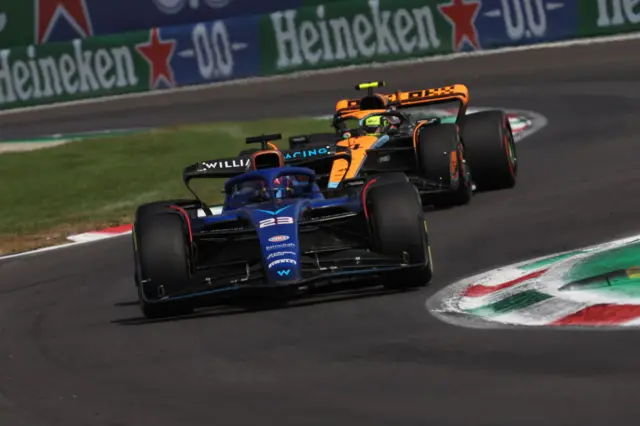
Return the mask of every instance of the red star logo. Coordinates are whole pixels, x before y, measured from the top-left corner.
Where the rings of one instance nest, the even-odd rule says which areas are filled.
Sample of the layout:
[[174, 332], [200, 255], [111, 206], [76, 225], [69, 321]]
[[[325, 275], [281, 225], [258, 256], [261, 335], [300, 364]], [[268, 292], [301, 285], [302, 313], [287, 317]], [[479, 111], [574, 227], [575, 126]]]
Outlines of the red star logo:
[[135, 45], [137, 49], [150, 65], [151, 71], [151, 79], [150, 88], [156, 88], [158, 81], [162, 76], [171, 86], [175, 86], [175, 82], [173, 72], [170, 63], [176, 43], [174, 40], [164, 42], [160, 40], [158, 28], [153, 28], [150, 32], [150, 39], [147, 43]]
[[76, 30], [80, 34], [84, 37], [92, 36], [92, 29], [88, 11], [85, 0], [37, 0], [36, 9], [37, 32], [36, 37], [38, 43], [42, 43], [48, 40], [51, 30], [61, 15], [64, 15], [67, 20]]
[[459, 50], [465, 38], [477, 49], [481, 49], [478, 39], [478, 32], [475, 24], [475, 20], [480, 8], [480, 4], [477, 0], [470, 3], [465, 3], [464, 0], [450, 0], [453, 2], [448, 5], [439, 6], [440, 11], [446, 16], [453, 26], [455, 50]]

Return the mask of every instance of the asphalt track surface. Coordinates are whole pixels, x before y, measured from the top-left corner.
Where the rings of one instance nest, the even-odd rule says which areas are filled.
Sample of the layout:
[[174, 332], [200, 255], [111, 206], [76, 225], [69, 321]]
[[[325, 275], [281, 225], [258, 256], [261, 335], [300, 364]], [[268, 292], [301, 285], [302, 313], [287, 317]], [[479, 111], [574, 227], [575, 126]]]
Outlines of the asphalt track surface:
[[[300, 113], [326, 113], [357, 80], [385, 78], [406, 88], [461, 81], [471, 86], [472, 103], [538, 111], [550, 119], [547, 127], [519, 144], [520, 180], [515, 190], [479, 195], [470, 206], [428, 214], [435, 264], [435, 279], [426, 290], [382, 295], [373, 292], [303, 304], [287, 309], [247, 313], [212, 310], [190, 319], [151, 323], [141, 321], [134, 288], [131, 243], [128, 237], [32, 256], [0, 261], [0, 418], [3, 426], [251, 425], [255, 424], [302, 425], [593, 425], [597, 424], [636, 425], [640, 409], [637, 398], [640, 387], [640, 336], [637, 331], [477, 330], [453, 326], [436, 320], [424, 309], [427, 297], [454, 280], [507, 263], [639, 233], [640, 147], [637, 136], [640, 94], [640, 41], [510, 54], [373, 71], [365, 71], [253, 86], [218, 89], [147, 100], [153, 106], [142, 110], [141, 100], [83, 110], [72, 131], [99, 125], [116, 127]], [[62, 112], [38, 112], [23, 118], [43, 132], [66, 125]], [[266, 102], [255, 91], [279, 95]]]

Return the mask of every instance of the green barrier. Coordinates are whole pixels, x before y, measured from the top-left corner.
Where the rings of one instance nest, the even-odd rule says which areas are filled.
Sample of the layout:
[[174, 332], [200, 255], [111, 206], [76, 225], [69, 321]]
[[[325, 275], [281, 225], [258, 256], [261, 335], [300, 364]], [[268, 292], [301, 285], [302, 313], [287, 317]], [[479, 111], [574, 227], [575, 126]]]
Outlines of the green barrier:
[[[577, 4], [579, 20], [578, 37], [585, 37], [609, 35], [639, 31], [640, 29], [640, 2], [635, 0], [578, 0]], [[637, 54], [637, 52], [630, 52], [630, 54]]]
[[34, 10], [35, 0], [0, 0], [0, 48], [5, 48], [15, 46], [27, 45], [33, 42], [35, 37], [34, 20], [35, 12]]
[[274, 13], [262, 17], [261, 28], [262, 52], [262, 74], [266, 75], [371, 62], [372, 60], [387, 61], [452, 52], [452, 26], [438, 10], [438, 4], [448, 3], [448, 0], [426, 2], [422, 0], [350, 0], [339, 2], [324, 2], [316, 6]]
[[91, 38], [64, 43], [56, 43], [7, 49], [0, 51], [0, 109], [4, 109], [98, 97], [102, 96], [138, 92], [149, 90], [149, 65], [137, 51], [135, 45], [146, 42], [149, 36], [147, 31], [113, 36]]
[[[302, 0], [303, 7], [267, 14], [247, 22], [246, 27], [229, 22], [219, 27], [243, 28], [243, 34], [256, 34], [246, 38], [245, 48], [253, 49], [251, 55], [234, 54], [231, 64], [238, 67], [239, 77], [266, 76], [301, 71], [440, 55], [461, 51], [464, 38], [472, 50], [524, 45], [630, 32], [640, 30], [640, 0], [565, 0], [561, 8], [544, 8], [543, 0], [348, 0]], [[33, 0], [0, 0], [0, 47], [18, 43], [23, 46], [0, 50], [0, 110], [150, 90], [151, 69], [135, 45], [149, 42], [149, 31], [144, 31], [33, 46]], [[167, 60], [168, 72], [176, 75], [175, 86], [210, 82], [208, 77], [204, 77], [200, 61], [209, 51], [196, 36], [194, 26], [162, 28], [164, 46], [175, 43]]]

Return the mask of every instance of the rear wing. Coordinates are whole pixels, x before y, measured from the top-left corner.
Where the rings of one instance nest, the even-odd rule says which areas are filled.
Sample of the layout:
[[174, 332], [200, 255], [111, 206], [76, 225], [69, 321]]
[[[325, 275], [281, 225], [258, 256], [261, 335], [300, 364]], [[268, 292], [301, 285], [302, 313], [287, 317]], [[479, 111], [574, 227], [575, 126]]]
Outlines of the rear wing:
[[408, 92], [397, 91], [395, 94], [389, 95], [389, 99], [392, 104], [399, 109], [420, 105], [440, 103], [455, 101], [459, 101], [461, 115], [465, 115], [469, 100], [469, 92], [467, 86], [460, 84], [454, 84], [454, 85]]
[[[222, 178], [229, 179], [249, 171], [251, 155], [247, 155], [203, 161], [196, 163], [185, 168], [183, 172], [183, 180], [187, 185], [190, 180], [198, 178]], [[333, 158], [337, 156], [343, 156], [347, 153], [339, 153], [337, 146], [328, 145], [324, 147], [317, 147], [294, 150], [281, 151], [284, 156], [287, 165], [298, 165], [312, 162], [323, 159]]]
[[[460, 102], [459, 116], [465, 116], [469, 101], [469, 92], [467, 87], [461, 83], [452, 85], [413, 91], [398, 91], [392, 94], [370, 94], [361, 99], [344, 99], [337, 102], [336, 107], [336, 113], [346, 113], [356, 111], [372, 109], [382, 109], [395, 108], [400, 109], [428, 104], [432, 104], [456, 101]], [[366, 88], [377, 87], [379, 86], [372, 86], [380, 82], [366, 83]]]
[[[183, 170], [183, 180], [187, 186], [189, 181], [195, 178], [225, 178], [229, 179], [243, 173], [250, 171], [249, 168], [251, 158], [251, 154], [241, 155], [241, 156], [202, 161], [189, 166]], [[263, 134], [259, 136], [246, 137], [245, 142], [248, 144], [260, 144], [262, 150], [277, 149], [277, 146], [269, 141], [282, 140], [282, 134], [273, 134], [267, 135]]]
[[195, 178], [231, 178], [248, 171], [248, 167], [250, 163], [251, 155], [240, 156], [203, 161], [196, 163], [185, 168], [183, 172], [183, 179], [186, 185], [191, 180]]

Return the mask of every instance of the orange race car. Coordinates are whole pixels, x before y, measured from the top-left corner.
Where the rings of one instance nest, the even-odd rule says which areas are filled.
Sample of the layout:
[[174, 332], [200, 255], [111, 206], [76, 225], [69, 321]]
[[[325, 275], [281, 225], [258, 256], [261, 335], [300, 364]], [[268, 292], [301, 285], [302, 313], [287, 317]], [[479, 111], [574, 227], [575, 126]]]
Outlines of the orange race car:
[[517, 159], [514, 139], [506, 113], [497, 109], [466, 115], [470, 93], [465, 85], [458, 84], [445, 87], [387, 94], [374, 93], [373, 89], [384, 85], [384, 81], [358, 84], [357, 90], [368, 90], [367, 95], [359, 99], [346, 99], [338, 101], [332, 123], [334, 132], [330, 133], [298, 136], [290, 138], [290, 152], [299, 153], [287, 161], [297, 163], [301, 161], [315, 170], [328, 189], [341, 190], [346, 182], [357, 178], [391, 173], [398, 179], [409, 179], [423, 196], [423, 203], [440, 207], [469, 203], [473, 190], [491, 190], [514, 187], [517, 175]]

